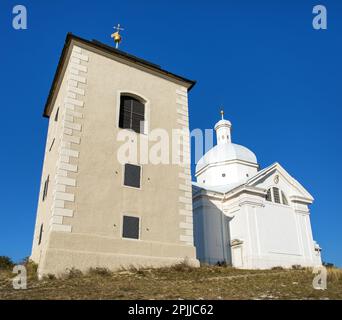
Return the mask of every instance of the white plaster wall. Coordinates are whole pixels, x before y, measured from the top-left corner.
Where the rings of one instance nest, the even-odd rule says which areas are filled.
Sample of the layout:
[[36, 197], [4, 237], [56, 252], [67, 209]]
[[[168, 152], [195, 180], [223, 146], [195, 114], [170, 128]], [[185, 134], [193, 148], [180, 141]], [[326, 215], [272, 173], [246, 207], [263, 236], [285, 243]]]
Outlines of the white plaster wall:
[[[257, 173], [257, 169], [255, 166], [251, 166], [244, 164], [238, 163], [229, 163], [212, 166], [210, 167], [202, 173], [197, 176], [197, 183], [203, 183], [209, 186], [218, 186], [225, 185], [238, 182], [242, 183], [246, 181]], [[225, 177], [221, 176], [225, 173]]]
[[300, 255], [302, 254], [299, 244], [298, 232], [296, 222], [295, 212], [288, 206], [274, 205], [266, 202], [265, 207], [257, 209], [256, 217], [258, 225], [258, 230], [260, 237], [261, 254], [277, 254]]
[[196, 248], [197, 259], [199, 259], [202, 263], [215, 264], [218, 262], [226, 261], [230, 264], [229, 241], [229, 232], [227, 232], [227, 217], [224, 216], [219, 208], [219, 203], [215, 204], [205, 199], [203, 199], [194, 206], [194, 240]]
[[[265, 269], [279, 266], [289, 268], [294, 265], [313, 266], [321, 264], [320, 255], [315, 252], [310, 223], [309, 214], [297, 213], [293, 207], [279, 204], [274, 204], [267, 201], [262, 202], [262, 197], [241, 195], [236, 200], [231, 200], [229, 205], [225, 204], [224, 209], [225, 215], [223, 220], [221, 214], [221, 201], [203, 196], [201, 200], [195, 202], [194, 224], [195, 242], [197, 253], [197, 258], [202, 262], [213, 264], [223, 260], [236, 266], [230, 246], [231, 240], [237, 239], [243, 242], [241, 246], [243, 264], [240, 268], [251, 269]], [[255, 201], [256, 205], [242, 203], [247, 199], [251, 202]], [[229, 230], [224, 226], [229, 220]]]

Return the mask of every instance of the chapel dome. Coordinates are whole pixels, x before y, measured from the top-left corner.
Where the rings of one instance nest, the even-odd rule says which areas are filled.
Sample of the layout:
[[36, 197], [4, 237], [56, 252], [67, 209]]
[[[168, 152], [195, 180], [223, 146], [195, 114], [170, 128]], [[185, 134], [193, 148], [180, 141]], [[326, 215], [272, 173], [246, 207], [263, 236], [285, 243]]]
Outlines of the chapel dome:
[[249, 162], [257, 165], [257, 160], [256, 156], [252, 151], [245, 147], [237, 144], [231, 143], [222, 143], [224, 144], [219, 144], [215, 146], [206, 153], [198, 162], [196, 166], [196, 172], [198, 172], [208, 164], [216, 164], [224, 162], [231, 160], [239, 160]]

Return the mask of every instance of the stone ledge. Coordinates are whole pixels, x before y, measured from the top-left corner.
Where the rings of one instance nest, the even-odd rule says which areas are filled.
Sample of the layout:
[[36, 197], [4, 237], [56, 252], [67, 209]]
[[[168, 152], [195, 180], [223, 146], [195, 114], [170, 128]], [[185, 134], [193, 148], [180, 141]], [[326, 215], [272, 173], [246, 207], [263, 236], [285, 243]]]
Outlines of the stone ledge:
[[178, 197], [179, 202], [186, 204], [188, 204], [192, 203], [192, 197], [190, 198], [188, 198], [180, 196], [179, 199]]
[[186, 97], [188, 96], [187, 92], [181, 91], [183, 90], [176, 89], [176, 94], [181, 96]]
[[189, 235], [180, 235], [180, 241], [185, 242], [192, 244], [193, 240], [193, 236]]
[[79, 131], [81, 131], [82, 127], [82, 125], [77, 123], [71, 123], [67, 121], [64, 122], [64, 127], [67, 128]]
[[193, 229], [193, 225], [192, 223], [180, 222], [179, 227], [183, 229], [191, 229], [191, 230]]
[[66, 103], [77, 106], [82, 107], [84, 106], [84, 102], [83, 101], [71, 98], [67, 98], [69, 97], [65, 98], [64, 102], [65, 100], [65, 104]]
[[85, 95], [85, 91], [84, 89], [76, 88], [78, 87], [68, 86], [67, 89], [69, 92], [73, 92], [80, 95], [84, 96]]
[[178, 104], [188, 107], [188, 103], [178, 98], [176, 100], [176, 104]]
[[74, 58], [81, 59], [79, 60], [84, 61], [88, 62], [89, 61], [89, 57], [86, 55], [74, 52], [72, 52], [71, 56]]
[[85, 84], [86, 82], [86, 78], [82, 76], [80, 76], [69, 74], [68, 76], [68, 80], [74, 80], [81, 83]]
[[55, 200], [53, 204], [52, 210], [54, 210], [56, 208], [64, 208], [65, 206], [65, 201], [63, 200]]
[[73, 217], [73, 210], [69, 209], [61, 208], [53, 208], [53, 214], [54, 216], [58, 216]]
[[82, 49], [81, 48], [77, 46], [73, 46], [72, 52], [78, 53], [82, 53]]
[[66, 135], [62, 137], [62, 140], [65, 141], [77, 144], [80, 144], [81, 138], [81, 137], [69, 135]]
[[81, 62], [81, 60], [79, 58], [71, 57], [70, 60], [71, 63], [76, 64], [80, 64]]
[[53, 215], [50, 219], [50, 225], [54, 224], [58, 224], [62, 225], [63, 223], [63, 216], [57, 216]]
[[51, 231], [66, 232], [70, 232], [72, 231], [72, 227], [69, 225], [53, 224], [51, 224], [50, 229]]
[[178, 190], [187, 191], [185, 192], [190, 192], [192, 191], [192, 187], [188, 185], [186, 185], [180, 184], [178, 188], [180, 189]]
[[[60, 155], [70, 156], [71, 157], [78, 158], [79, 156], [79, 152], [75, 150], [65, 148], [61, 148], [60, 153]], [[71, 142], [66, 142], [69, 143]], [[67, 147], [66, 145], [65, 147]]]
[[80, 71], [86, 73], [88, 72], [88, 68], [87, 67], [80, 64], [75, 64], [71, 62], [70, 63], [70, 67], [71, 67]]
[[54, 196], [54, 200], [61, 200], [65, 201], [74, 202], [75, 198], [74, 194], [70, 193], [62, 192], [57, 192], [59, 191], [55, 192]]
[[193, 217], [192, 216], [192, 212], [188, 210], [182, 209], [180, 209], [179, 212], [180, 215], [189, 216]]
[[79, 166], [70, 164], [62, 163], [58, 163], [58, 166], [57, 164], [58, 169], [62, 169], [66, 171], [77, 172], [78, 168], [78, 167]]
[[56, 176], [56, 183], [59, 184], [69, 186], [76, 186], [76, 179], [66, 177]]

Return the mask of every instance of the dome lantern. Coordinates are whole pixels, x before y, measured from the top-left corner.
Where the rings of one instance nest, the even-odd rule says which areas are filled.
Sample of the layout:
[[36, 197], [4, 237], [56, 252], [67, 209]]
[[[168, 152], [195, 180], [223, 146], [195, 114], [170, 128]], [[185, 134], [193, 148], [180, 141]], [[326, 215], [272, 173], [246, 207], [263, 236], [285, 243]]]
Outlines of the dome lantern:
[[222, 109], [221, 112], [222, 119], [216, 123], [214, 128], [216, 132], [217, 140], [217, 144], [219, 145], [224, 144], [231, 143], [231, 122], [227, 120], [224, 119], [224, 112]]

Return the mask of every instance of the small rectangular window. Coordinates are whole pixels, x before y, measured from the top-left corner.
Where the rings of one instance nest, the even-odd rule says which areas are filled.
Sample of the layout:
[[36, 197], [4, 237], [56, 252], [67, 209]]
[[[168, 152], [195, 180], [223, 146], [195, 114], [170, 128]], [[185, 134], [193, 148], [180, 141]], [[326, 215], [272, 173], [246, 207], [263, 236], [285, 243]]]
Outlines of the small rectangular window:
[[59, 108], [58, 108], [55, 115], [54, 121], [57, 122], [58, 120], [59, 112]]
[[123, 216], [123, 220], [122, 237], [124, 238], [139, 239], [139, 218], [137, 217], [127, 216]]
[[141, 172], [141, 166], [129, 164], [125, 164], [124, 171], [124, 185], [136, 188], [140, 188]]
[[50, 146], [49, 151], [50, 152], [51, 151], [55, 141], [55, 138], [54, 138]]
[[43, 198], [42, 200], [44, 201], [46, 199], [48, 190], [49, 178], [49, 174], [46, 180], [45, 180], [43, 192]]
[[40, 229], [39, 237], [38, 241], [38, 245], [40, 245], [42, 240], [43, 226], [43, 224], [41, 224]]

